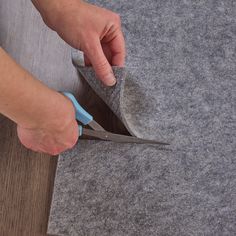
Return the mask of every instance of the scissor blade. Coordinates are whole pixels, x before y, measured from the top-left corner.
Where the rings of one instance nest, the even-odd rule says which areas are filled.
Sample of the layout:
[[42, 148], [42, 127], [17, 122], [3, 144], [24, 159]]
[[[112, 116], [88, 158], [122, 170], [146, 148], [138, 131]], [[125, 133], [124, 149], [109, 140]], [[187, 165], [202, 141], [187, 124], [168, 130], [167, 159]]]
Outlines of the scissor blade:
[[84, 128], [83, 129], [83, 134], [88, 136], [98, 138], [102, 140], [117, 142], [122, 143], [135, 143], [146, 144], [144, 143], [151, 144], [156, 144], [165, 145], [169, 145], [169, 143], [152, 140], [143, 139], [131, 136], [124, 135], [111, 133], [112, 132], [102, 131], [92, 130]]
[[100, 131], [105, 131], [105, 129], [99, 124], [94, 120], [93, 120], [88, 124], [93, 130]]

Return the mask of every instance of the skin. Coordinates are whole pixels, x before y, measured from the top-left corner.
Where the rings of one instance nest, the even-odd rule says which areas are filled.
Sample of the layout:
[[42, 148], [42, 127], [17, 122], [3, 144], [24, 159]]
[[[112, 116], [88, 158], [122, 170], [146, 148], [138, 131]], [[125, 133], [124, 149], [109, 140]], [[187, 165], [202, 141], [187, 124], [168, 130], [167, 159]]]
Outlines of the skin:
[[[36, 7], [40, 12], [45, 22], [49, 27], [57, 32], [63, 40], [73, 47], [83, 51], [85, 55], [85, 61], [87, 65], [92, 65], [96, 72], [98, 78], [106, 85], [111, 86], [115, 84], [116, 82], [114, 75], [112, 71], [111, 65], [124, 67], [125, 57], [125, 47], [124, 38], [121, 29], [121, 24], [119, 15], [103, 8], [100, 8], [79, 0], [32, 0]], [[53, 11], [56, 14], [52, 14]]]
[[[0, 112], [12, 120], [17, 124], [17, 131], [19, 139], [24, 146], [35, 151], [56, 155], [74, 146], [78, 139], [78, 126], [76, 121], [74, 108], [71, 102], [61, 94], [49, 88], [31, 75], [19, 65], [0, 47]], [[121, 29], [120, 19], [118, 15], [105, 9], [97, 7], [79, 0], [33, 0], [32, 2], [41, 14], [44, 21], [50, 28], [58, 33], [60, 37], [73, 47], [78, 49], [84, 52], [86, 65], [92, 65], [96, 72], [97, 76], [105, 85], [110, 86], [114, 85], [116, 81], [110, 65], [123, 66], [125, 61], [125, 47], [124, 38]]]

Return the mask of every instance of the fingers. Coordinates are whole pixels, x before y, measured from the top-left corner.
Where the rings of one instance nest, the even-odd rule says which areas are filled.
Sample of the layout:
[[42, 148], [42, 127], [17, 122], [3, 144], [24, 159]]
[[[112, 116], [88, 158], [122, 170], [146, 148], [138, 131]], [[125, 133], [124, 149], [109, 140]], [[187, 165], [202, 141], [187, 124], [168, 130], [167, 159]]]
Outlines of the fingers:
[[58, 130], [53, 130], [53, 132], [49, 130], [44, 130], [31, 129], [23, 128], [18, 125], [17, 127], [17, 131], [20, 142], [27, 148], [37, 152], [49, 154], [54, 156], [59, 154], [66, 150], [70, 149], [77, 143], [79, 134], [77, 122], [74, 119], [69, 126], [61, 133], [61, 130], [58, 134]]
[[89, 59], [85, 54], [84, 56], [84, 60], [85, 66], [92, 66], [92, 65]]
[[113, 86], [116, 82], [116, 80], [112, 70], [111, 66], [108, 61], [103, 51], [99, 38], [91, 37], [90, 36], [91, 41], [92, 42], [88, 43], [84, 49], [85, 54], [91, 63], [95, 71], [98, 78], [99, 79], [106, 85], [109, 86]]
[[110, 48], [112, 55], [112, 65], [117, 66], [123, 67], [125, 63], [126, 50], [125, 47], [125, 42], [123, 34], [121, 30], [119, 30], [118, 34], [113, 39], [110, 43]]

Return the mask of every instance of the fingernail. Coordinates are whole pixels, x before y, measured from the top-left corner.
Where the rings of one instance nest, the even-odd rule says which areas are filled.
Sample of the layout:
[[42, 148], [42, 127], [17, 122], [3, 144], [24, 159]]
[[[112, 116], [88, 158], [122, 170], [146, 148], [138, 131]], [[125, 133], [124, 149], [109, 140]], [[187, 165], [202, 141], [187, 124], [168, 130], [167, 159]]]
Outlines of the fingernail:
[[107, 86], [114, 86], [116, 83], [116, 79], [113, 73], [109, 75], [104, 78], [104, 80]]

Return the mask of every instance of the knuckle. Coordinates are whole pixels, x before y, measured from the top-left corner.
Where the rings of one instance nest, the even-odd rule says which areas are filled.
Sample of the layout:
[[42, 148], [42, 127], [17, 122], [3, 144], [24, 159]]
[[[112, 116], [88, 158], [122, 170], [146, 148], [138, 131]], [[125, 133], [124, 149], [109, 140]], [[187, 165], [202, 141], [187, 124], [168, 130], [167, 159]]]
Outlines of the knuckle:
[[72, 46], [77, 49], [80, 50], [81, 50], [81, 37], [79, 36], [76, 37], [76, 36], [72, 38], [70, 43], [71, 45]]
[[99, 61], [94, 63], [97, 64], [95, 66], [97, 67], [97, 71], [103, 72], [107, 70], [107, 64], [106, 60], [99, 60]]
[[111, 73], [109, 67], [108, 68], [107, 63], [104, 62], [103, 64], [102, 62], [97, 65], [95, 70], [97, 75], [100, 76], [105, 76]]
[[81, 41], [80, 46], [80, 48], [83, 52], [88, 53], [96, 49], [94, 42], [94, 39], [98, 37], [98, 36], [93, 33], [88, 33], [88, 32], [85, 34], [81, 34], [80, 41]]
[[83, 49], [82, 49], [86, 57], [92, 61], [94, 61], [95, 57], [96, 59], [99, 58], [99, 52], [100, 54], [98, 46], [97, 47], [96, 43], [92, 42], [87, 42], [83, 45]]
[[121, 20], [120, 15], [116, 13], [113, 14], [113, 18], [115, 22], [115, 23], [120, 24]]
[[82, 51], [86, 52], [90, 51], [91, 47], [90, 43], [86, 40], [85, 39], [81, 47]]

